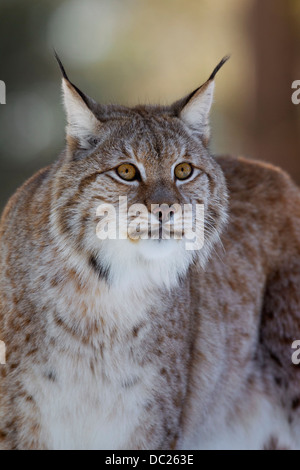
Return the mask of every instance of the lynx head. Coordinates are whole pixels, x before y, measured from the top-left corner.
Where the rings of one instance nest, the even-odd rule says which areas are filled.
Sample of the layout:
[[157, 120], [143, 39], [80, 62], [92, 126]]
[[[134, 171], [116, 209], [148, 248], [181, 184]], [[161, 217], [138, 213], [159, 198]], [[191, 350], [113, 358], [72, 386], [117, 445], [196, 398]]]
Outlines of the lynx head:
[[[225, 57], [217, 66], [207, 81], [193, 92], [169, 106], [137, 106], [130, 108], [117, 105], [100, 105], [70, 82], [61, 63], [58, 59], [63, 75], [62, 83], [64, 104], [67, 116], [66, 148], [60, 160], [55, 187], [52, 215], [57, 237], [64, 240], [63, 246], [69, 254], [76, 253], [83, 256], [90, 268], [108, 283], [128, 278], [131, 267], [141, 277], [146, 275], [170, 285], [187, 270], [191, 262], [197, 259], [203, 267], [217, 239], [226, 220], [227, 195], [225, 182], [221, 169], [209, 152], [209, 114], [213, 98], [215, 74], [229, 57]], [[187, 249], [187, 229], [183, 222], [183, 207], [188, 204], [193, 208], [193, 215], [190, 225], [195, 230], [200, 229], [204, 234], [204, 243], [201, 249]], [[100, 227], [107, 231], [107, 240], [95, 234]], [[204, 219], [194, 209], [197, 205], [204, 208]]]

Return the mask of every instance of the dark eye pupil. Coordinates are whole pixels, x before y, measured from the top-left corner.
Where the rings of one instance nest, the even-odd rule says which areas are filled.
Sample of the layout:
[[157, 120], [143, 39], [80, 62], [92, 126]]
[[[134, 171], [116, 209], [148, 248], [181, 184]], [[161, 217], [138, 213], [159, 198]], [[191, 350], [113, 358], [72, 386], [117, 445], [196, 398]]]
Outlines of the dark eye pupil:
[[127, 174], [129, 170], [127, 169], [125, 171]]

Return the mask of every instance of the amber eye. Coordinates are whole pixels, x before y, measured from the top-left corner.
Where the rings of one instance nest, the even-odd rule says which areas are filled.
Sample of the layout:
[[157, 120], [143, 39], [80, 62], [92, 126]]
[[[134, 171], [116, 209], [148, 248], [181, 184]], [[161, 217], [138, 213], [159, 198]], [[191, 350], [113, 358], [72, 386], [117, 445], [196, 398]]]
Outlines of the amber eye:
[[117, 172], [120, 177], [125, 180], [130, 181], [131, 181], [137, 178], [138, 172], [135, 166], [131, 164], [126, 163], [121, 165], [117, 168]]
[[178, 164], [175, 168], [175, 174], [176, 178], [180, 180], [184, 180], [191, 176], [193, 170], [192, 166], [188, 163], [180, 163], [182, 164]]

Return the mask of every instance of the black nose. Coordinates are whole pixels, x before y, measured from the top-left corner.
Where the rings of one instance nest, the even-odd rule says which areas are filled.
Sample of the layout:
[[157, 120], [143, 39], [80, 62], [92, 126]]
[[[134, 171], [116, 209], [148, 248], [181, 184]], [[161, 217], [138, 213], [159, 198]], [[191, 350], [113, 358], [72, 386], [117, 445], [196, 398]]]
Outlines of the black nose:
[[157, 207], [152, 210], [152, 212], [158, 219], [160, 223], [163, 223], [168, 221], [172, 221], [174, 217], [174, 210], [168, 206], [164, 206], [166, 207]]

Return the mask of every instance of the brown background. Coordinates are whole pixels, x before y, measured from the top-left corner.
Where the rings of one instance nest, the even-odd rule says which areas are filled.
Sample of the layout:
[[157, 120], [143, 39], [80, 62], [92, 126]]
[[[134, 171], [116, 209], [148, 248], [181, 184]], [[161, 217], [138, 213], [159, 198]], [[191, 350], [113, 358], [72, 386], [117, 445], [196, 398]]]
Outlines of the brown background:
[[60, 94], [60, 74], [53, 58], [52, 47], [58, 50], [71, 78], [79, 87], [99, 101], [132, 104], [143, 102], [169, 103], [195, 88], [205, 80], [223, 55], [231, 53], [232, 57], [217, 77], [215, 101], [212, 116], [213, 137], [212, 148], [214, 152], [238, 154], [271, 162], [284, 168], [300, 184], [300, 105], [291, 104], [292, 82], [300, 78], [300, 0], [134, 0], [0, 0], [0, 79], [5, 81], [7, 88], [7, 105], [0, 105], [0, 209], [18, 186], [37, 169], [50, 163], [56, 158], [64, 144], [64, 118]]

